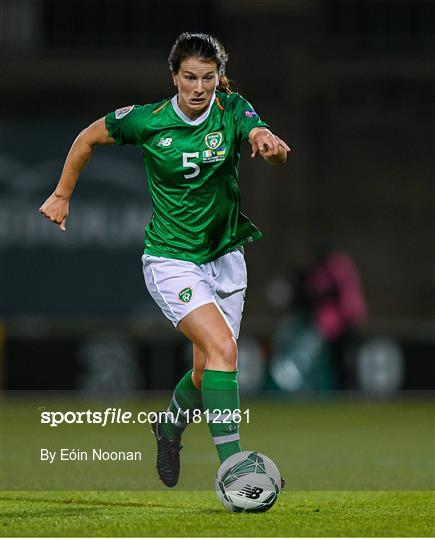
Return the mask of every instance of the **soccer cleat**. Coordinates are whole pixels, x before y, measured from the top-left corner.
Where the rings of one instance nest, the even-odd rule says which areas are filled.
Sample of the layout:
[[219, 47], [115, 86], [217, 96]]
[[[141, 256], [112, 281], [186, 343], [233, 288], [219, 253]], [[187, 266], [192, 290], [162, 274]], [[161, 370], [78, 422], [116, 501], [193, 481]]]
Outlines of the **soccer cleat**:
[[163, 483], [168, 487], [173, 487], [178, 483], [180, 468], [180, 452], [182, 448], [180, 438], [173, 439], [173, 440], [166, 437], [161, 428], [161, 423], [157, 421], [155, 423], [151, 423], [151, 428], [157, 443], [157, 462], [156, 466], [158, 474]]
[[283, 477], [281, 477], [281, 490], [284, 489], [284, 488], [286, 484], [286, 483]]

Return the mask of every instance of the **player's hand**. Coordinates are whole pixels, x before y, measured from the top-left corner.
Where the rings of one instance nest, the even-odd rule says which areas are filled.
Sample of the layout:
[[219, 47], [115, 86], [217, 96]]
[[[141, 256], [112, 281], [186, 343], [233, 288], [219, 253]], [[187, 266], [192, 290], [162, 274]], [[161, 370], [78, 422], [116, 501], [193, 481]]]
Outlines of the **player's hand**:
[[39, 209], [39, 212], [48, 219], [54, 223], [57, 223], [62, 231], [66, 231], [66, 221], [68, 216], [69, 210], [69, 199], [65, 197], [58, 195], [54, 192], [44, 203]]
[[266, 128], [254, 128], [249, 137], [252, 149], [251, 157], [254, 158], [259, 154], [266, 159], [277, 157], [280, 153], [280, 148], [284, 149], [286, 153], [291, 150], [285, 142]]
[[286, 151], [287, 152], [291, 152], [291, 148], [287, 145], [287, 143], [276, 135], [274, 133], [274, 136], [277, 140], [280, 146], [282, 146]]

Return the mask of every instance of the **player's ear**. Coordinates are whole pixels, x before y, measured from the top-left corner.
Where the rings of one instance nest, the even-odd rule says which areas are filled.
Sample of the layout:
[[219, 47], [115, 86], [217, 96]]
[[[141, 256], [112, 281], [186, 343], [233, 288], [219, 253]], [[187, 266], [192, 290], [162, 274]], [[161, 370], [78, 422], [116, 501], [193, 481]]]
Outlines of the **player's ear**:
[[178, 75], [176, 73], [172, 73], [173, 82], [174, 86], [178, 88]]

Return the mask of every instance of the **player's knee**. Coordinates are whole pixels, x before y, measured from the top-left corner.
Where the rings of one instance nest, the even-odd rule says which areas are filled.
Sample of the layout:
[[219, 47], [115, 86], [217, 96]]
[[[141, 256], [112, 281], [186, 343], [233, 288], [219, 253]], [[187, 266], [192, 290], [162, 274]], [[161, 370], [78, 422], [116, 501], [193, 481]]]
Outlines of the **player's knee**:
[[233, 335], [214, 344], [209, 353], [208, 358], [207, 367], [210, 369], [214, 369], [226, 371], [233, 371], [237, 369], [237, 343]]

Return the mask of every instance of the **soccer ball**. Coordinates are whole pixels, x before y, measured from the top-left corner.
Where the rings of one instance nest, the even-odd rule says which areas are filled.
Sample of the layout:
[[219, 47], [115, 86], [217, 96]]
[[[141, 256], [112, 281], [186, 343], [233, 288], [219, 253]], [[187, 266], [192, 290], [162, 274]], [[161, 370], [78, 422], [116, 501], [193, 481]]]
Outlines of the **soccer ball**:
[[277, 467], [272, 460], [263, 454], [252, 451], [244, 451], [232, 455], [222, 463], [217, 473], [215, 485], [218, 498], [228, 512], [264, 512], [270, 509], [276, 501], [281, 491], [281, 476]]

